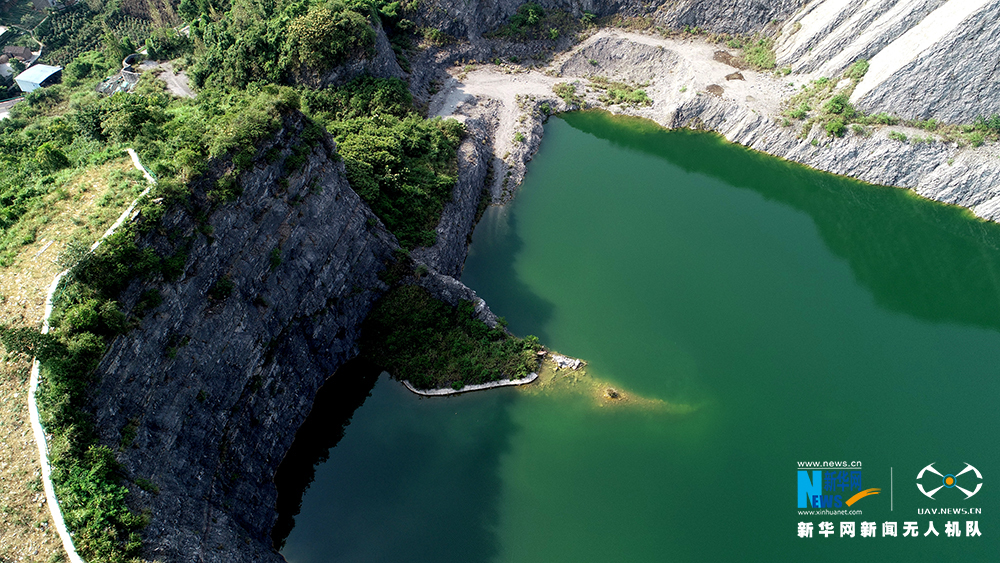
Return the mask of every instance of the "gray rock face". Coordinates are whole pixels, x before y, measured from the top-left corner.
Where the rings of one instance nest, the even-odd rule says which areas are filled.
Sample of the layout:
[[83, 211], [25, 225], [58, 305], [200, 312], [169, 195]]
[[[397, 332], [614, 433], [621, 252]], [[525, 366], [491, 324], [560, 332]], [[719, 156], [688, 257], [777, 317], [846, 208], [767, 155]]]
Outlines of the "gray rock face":
[[1000, 168], [996, 164], [998, 152], [995, 147], [973, 150], [946, 143], [905, 143], [887, 137], [889, 130], [878, 131], [870, 136], [850, 135], [844, 138], [832, 139], [817, 125], [808, 136], [799, 139], [792, 127], [781, 127], [771, 120], [730, 102], [705, 96], [682, 106], [663, 123], [669, 127], [693, 126], [717, 131], [733, 142], [821, 170], [853, 177], [875, 184], [908, 188], [927, 198], [971, 208], [978, 216], [995, 221], [1000, 219]]
[[859, 107], [867, 111], [891, 111], [903, 117], [927, 119], [932, 117], [947, 122], [971, 122], [977, 117], [1000, 113], [1000, 59], [997, 55], [997, 39], [1000, 35], [1000, 4], [994, 3], [990, 8], [979, 12], [961, 24], [961, 32], [948, 36], [918, 58], [905, 66], [863, 97]]
[[296, 81], [314, 87], [327, 87], [343, 85], [353, 79], [363, 75], [370, 75], [385, 78], [402, 78], [406, 75], [398, 64], [395, 54], [383, 28], [378, 26], [376, 33], [374, 56], [354, 59], [332, 69], [322, 76], [300, 76]]
[[[901, 2], [897, 0], [881, 0], [872, 2], [853, 1], [832, 17], [814, 13], [823, 6], [823, 2], [813, 2], [807, 5], [784, 25], [778, 47], [779, 66], [790, 65], [795, 72], [809, 72], [818, 71], [825, 76], [838, 76], [854, 61], [861, 58], [870, 59], [885, 47], [921, 21], [930, 13], [948, 0], [922, 0], [914, 2]], [[797, 31], [808, 16], [815, 16], [822, 21], [822, 27], [813, 30]], [[799, 32], [803, 35], [812, 33], [808, 40], [798, 41], [802, 37], [795, 37]]]
[[447, 276], [460, 277], [468, 251], [468, 244], [476, 219], [480, 201], [482, 197], [489, 167], [490, 150], [486, 142], [489, 132], [482, 118], [465, 120], [466, 134], [458, 150], [458, 181], [453, 193], [453, 199], [445, 205], [441, 220], [436, 229], [437, 239], [433, 247], [416, 249], [411, 253], [414, 259]]
[[[621, 15], [637, 17], [651, 17], [660, 25], [671, 28], [696, 27], [713, 31], [745, 34], [760, 31], [769, 23], [785, 21], [805, 0], [780, 0], [768, 2], [760, 0], [693, 0], [646, 2], [635, 0], [538, 0], [537, 3], [547, 10], [563, 10], [579, 18], [586, 11], [600, 16]], [[481, 0], [473, 5], [463, 0], [433, 0], [422, 5], [418, 23], [440, 29], [453, 36], [476, 41], [484, 34], [495, 30], [506, 23], [524, 0]]]
[[[362, 322], [387, 287], [378, 277], [399, 246], [348, 183], [329, 136], [315, 148], [303, 168], [288, 175], [280, 162], [259, 165], [239, 178], [243, 193], [235, 202], [222, 205], [203, 224], [182, 207], [170, 211], [144, 243], [165, 254], [190, 244], [185, 271], [177, 282], [157, 284], [164, 302], [145, 316], [139, 328], [115, 340], [98, 368], [99, 379], [92, 403], [102, 443], [120, 445], [125, 427], [135, 428], [135, 438], [118, 455], [130, 480], [149, 479], [160, 487], [157, 495], [131, 485], [134, 503], [151, 511], [151, 524], [143, 531], [147, 558], [162, 561], [253, 562], [284, 561], [271, 547], [271, 532], [277, 518], [274, 475], [311, 407], [318, 388], [358, 352], [356, 344]], [[493, 327], [497, 320], [483, 301], [455, 278], [433, 270], [436, 264], [457, 275], [461, 269], [486, 174], [485, 157], [473, 124], [460, 152], [462, 176], [440, 226], [438, 245], [419, 254], [433, 268], [418, 281], [436, 297], [455, 306], [461, 299], [474, 301], [479, 318]], [[260, 154], [277, 147], [287, 155], [296, 144], [306, 121], [294, 113], [275, 138], [259, 147]], [[123, 293], [121, 304], [132, 308], [149, 283], [136, 281]], [[218, 289], [222, 279], [231, 281], [231, 294], [222, 297]]]
[[[136, 427], [135, 440], [118, 456], [130, 478], [146, 478], [160, 486], [155, 496], [132, 485], [138, 504], [151, 508], [151, 522], [144, 532], [147, 558], [162, 561], [282, 561], [269, 545], [276, 497], [273, 475], [310, 408], [316, 391], [339, 366], [355, 354], [360, 324], [385, 287], [377, 276], [398, 245], [346, 182], [342, 164], [333, 160], [334, 142], [329, 139], [315, 148], [305, 167], [287, 177], [287, 188], [281, 188], [282, 163], [256, 167], [241, 178], [244, 194], [235, 202], [224, 205], [207, 220], [212, 235], [182, 208], [169, 212], [160, 230], [172, 236], [153, 235], [146, 243], [160, 248], [190, 237], [191, 245], [185, 272], [178, 281], [159, 285], [164, 303], [147, 314], [139, 328], [115, 340], [97, 370], [102, 377], [94, 393], [93, 406], [102, 442], [119, 445], [125, 425]], [[290, 117], [276, 139], [261, 148], [295, 146], [304, 121]], [[217, 299], [205, 298], [223, 277], [232, 282], [232, 295]], [[126, 306], [134, 302], [145, 284], [135, 283], [121, 299]]]
[[[651, 45], [646, 45], [615, 38], [601, 38], [581, 49], [562, 64], [559, 70], [561, 75], [570, 76], [585, 76], [598, 73], [613, 76], [618, 79], [640, 83], [654, 76], [661, 76], [671, 72], [680, 64], [680, 58], [672, 51]], [[600, 62], [599, 69], [591, 64], [591, 60]]]
[[837, 79], [857, 59], [869, 59], [871, 67], [851, 98], [865, 112], [889, 112], [908, 119], [932, 117], [948, 123], [970, 123], [977, 117], [1000, 113], [1000, 64], [997, 60], [995, 39], [1000, 31], [1000, 4], [981, 0], [965, 2], [938, 0], [887, 0], [842, 2], [835, 0], [813, 0], [782, 26], [776, 48], [778, 66], [790, 66], [793, 70]]

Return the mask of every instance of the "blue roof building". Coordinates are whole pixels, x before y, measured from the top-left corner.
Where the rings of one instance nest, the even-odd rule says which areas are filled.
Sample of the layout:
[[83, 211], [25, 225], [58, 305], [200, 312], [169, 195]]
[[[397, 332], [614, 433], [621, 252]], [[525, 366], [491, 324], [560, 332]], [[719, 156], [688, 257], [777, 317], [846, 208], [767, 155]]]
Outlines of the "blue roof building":
[[14, 78], [22, 92], [29, 93], [37, 89], [59, 81], [61, 75], [62, 67], [36, 64], [26, 70]]

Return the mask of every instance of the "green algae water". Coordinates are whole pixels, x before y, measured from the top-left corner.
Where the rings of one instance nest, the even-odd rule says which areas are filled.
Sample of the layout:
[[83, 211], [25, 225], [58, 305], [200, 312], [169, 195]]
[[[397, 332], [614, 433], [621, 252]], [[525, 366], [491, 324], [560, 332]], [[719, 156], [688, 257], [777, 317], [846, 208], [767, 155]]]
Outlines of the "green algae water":
[[[463, 277], [519, 335], [535, 334], [553, 350], [589, 361], [583, 382], [502, 390], [443, 399], [420, 399], [383, 375], [325, 463], [320, 464], [282, 554], [292, 563], [336, 561], [510, 563], [560, 562], [845, 561], [996, 561], [1000, 550], [1000, 451], [995, 444], [1000, 423], [1000, 225], [984, 223], [962, 210], [922, 200], [905, 191], [869, 186], [747, 151], [708, 134], [664, 131], [648, 122], [577, 112], [548, 122], [543, 143], [514, 202], [503, 208], [490, 208], [478, 226]], [[801, 514], [801, 467], [806, 462], [847, 462], [862, 481], [848, 488], [839, 469], [815, 487], [848, 514]], [[639, 400], [613, 402], [593, 394], [607, 385]], [[881, 491], [844, 507], [854, 492], [872, 487]], [[942, 484], [944, 475], [957, 475], [957, 484], [974, 496]], [[841, 536], [841, 522], [855, 522], [855, 537]], [[862, 537], [862, 522], [875, 522], [875, 537]], [[885, 522], [897, 522], [897, 537], [883, 537]], [[904, 537], [905, 522], [917, 522], [917, 535]], [[812, 527], [812, 537], [799, 537], [800, 522]], [[831, 522], [833, 534], [820, 534], [823, 522]], [[947, 536], [954, 521], [961, 535]]]

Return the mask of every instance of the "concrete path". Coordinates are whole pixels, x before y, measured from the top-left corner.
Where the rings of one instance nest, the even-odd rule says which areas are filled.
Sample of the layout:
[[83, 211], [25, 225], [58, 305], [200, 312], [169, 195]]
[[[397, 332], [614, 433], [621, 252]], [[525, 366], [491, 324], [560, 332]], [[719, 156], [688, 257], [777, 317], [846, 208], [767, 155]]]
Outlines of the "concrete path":
[[[34, 438], [38, 447], [43, 486], [54, 527], [62, 542], [70, 563], [85, 563], [75, 549], [71, 535], [66, 527], [61, 508], [55, 495], [54, 486], [51, 480], [51, 467], [49, 462], [46, 435], [42, 426], [36, 400], [38, 387], [40, 380], [40, 362], [35, 358], [32, 363], [29, 388], [29, 416]], [[132, 214], [139, 201], [147, 195], [155, 181], [139, 160], [134, 150], [130, 148], [126, 150], [131, 158], [134, 166], [142, 172], [150, 184], [131, 204], [101, 238], [91, 246], [92, 253], [102, 241], [114, 233]], [[49, 319], [52, 312], [54, 295], [61, 280], [68, 270], [64, 270], [56, 275], [47, 293], [41, 333], [46, 334], [50, 331]]]

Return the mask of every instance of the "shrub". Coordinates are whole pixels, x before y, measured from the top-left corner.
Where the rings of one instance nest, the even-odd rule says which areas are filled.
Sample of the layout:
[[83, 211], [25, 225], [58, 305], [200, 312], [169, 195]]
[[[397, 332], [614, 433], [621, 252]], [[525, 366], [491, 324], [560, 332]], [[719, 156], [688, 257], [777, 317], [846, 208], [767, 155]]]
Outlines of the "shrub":
[[1000, 134], [1000, 114], [995, 114], [989, 117], [978, 116], [974, 121], [974, 128], [981, 131], [988, 132], [994, 135]]
[[824, 127], [828, 135], [832, 137], [843, 137], [846, 132], [846, 127], [844, 122], [840, 117], [831, 119], [827, 122]]
[[887, 134], [888, 138], [902, 142], [907, 142], [907, 136], [901, 132], [897, 131], [892, 131]]
[[534, 2], [529, 2], [520, 6], [515, 14], [511, 17], [509, 25], [517, 32], [525, 28], [534, 26], [541, 22], [545, 15], [544, 9], [538, 4]]
[[773, 39], [765, 37], [757, 40], [747, 45], [744, 49], [744, 59], [749, 66], [761, 70], [767, 70], [774, 69], [776, 65], [776, 57], [773, 48]]
[[870, 121], [882, 125], [895, 125], [899, 123], [899, 118], [888, 114], [883, 112], [875, 114], [870, 117]]
[[857, 82], [861, 80], [867, 72], [869, 68], [869, 62], [865, 59], [859, 59], [852, 64], [844, 73], [844, 77], [851, 79]]
[[224, 300], [232, 294], [234, 289], [234, 284], [228, 276], [223, 276], [218, 279], [208, 291], [209, 298], [216, 301]]
[[372, 209], [406, 248], [433, 245], [436, 238], [435, 230], [445, 203], [451, 199], [457, 172], [456, 150], [465, 129], [455, 120], [425, 119], [412, 115], [402, 119], [391, 116], [357, 118], [329, 124], [339, 144], [339, 151], [344, 158], [348, 179], [352, 188], [369, 203]]
[[553, 86], [553, 92], [564, 101], [567, 105], [572, 106], [582, 104], [582, 98], [576, 94], [576, 85], [572, 83], [558, 83]]
[[642, 88], [622, 82], [613, 82], [603, 77], [593, 77], [591, 80], [591, 85], [597, 88], [604, 90], [604, 95], [600, 98], [602, 102], [610, 105], [615, 104], [636, 106], [641, 105], [652, 105], [652, 101]]
[[854, 116], [855, 111], [846, 94], [837, 94], [827, 101], [824, 106], [824, 110], [829, 113], [843, 116], [844, 118], [849, 119]]
[[272, 272], [276, 270], [282, 263], [281, 252], [280, 248], [276, 247], [272, 249], [269, 255], [269, 267]]

